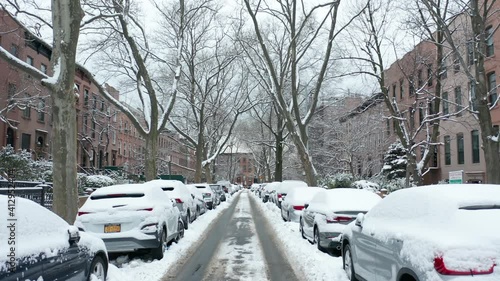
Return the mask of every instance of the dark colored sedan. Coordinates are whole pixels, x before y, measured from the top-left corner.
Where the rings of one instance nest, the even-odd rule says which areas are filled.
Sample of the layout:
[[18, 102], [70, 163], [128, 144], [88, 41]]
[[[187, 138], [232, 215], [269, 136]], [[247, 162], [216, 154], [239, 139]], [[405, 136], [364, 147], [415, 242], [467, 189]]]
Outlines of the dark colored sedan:
[[6, 217], [0, 221], [0, 240], [3, 245], [0, 248], [0, 280], [5, 281], [30, 280], [48, 280], [52, 281], [61, 280], [68, 281], [97, 280], [106, 281], [108, 265], [108, 259], [104, 242], [100, 239], [86, 233], [80, 233], [75, 226], [71, 226], [58, 216], [49, 210], [29, 200], [17, 197], [0, 195], [0, 209], [9, 210]]

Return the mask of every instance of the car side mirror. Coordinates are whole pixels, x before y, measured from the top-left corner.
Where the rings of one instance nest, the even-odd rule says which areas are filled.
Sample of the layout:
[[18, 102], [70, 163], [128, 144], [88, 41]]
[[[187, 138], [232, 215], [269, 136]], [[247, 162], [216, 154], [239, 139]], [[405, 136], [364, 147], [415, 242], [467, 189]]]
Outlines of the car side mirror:
[[309, 206], [310, 205], [306, 203], [305, 205], [304, 203], [304, 209], [307, 209]]
[[364, 219], [364, 215], [363, 213], [359, 213], [356, 218], [355, 225], [359, 227], [364, 227], [362, 226]]
[[69, 240], [68, 240], [70, 245], [72, 245], [77, 243], [80, 241], [80, 237], [78, 228], [74, 226], [70, 226], [67, 231], [69, 235]]

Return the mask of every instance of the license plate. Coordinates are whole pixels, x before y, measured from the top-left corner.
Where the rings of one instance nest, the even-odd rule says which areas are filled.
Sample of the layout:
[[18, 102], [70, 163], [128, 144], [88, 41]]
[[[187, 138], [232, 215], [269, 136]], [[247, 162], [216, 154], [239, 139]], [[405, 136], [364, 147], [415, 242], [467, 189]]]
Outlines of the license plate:
[[113, 233], [120, 232], [121, 230], [121, 225], [119, 224], [109, 224], [104, 226], [104, 233]]

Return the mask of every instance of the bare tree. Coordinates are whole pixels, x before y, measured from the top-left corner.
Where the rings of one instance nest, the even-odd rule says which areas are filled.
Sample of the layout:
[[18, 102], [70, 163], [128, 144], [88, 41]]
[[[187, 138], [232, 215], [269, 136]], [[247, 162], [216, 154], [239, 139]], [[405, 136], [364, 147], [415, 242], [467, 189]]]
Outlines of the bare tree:
[[[51, 69], [53, 74], [49, 76], [25, 63], [0, 47], [0, 57], [13, 66], [41, 81], [43, 86], [47, 87], [51, 93], [53, 149], [53, 180], [54, 194], [53, 211], [69, 223], [73, 223], [78, 208], [77, 199], [76, 162], [77, 139], [75, 102], [74, 91], [74, 78], [76, 65], [75, 61], [81, 21], [84, 15], [79, 0], [51, 0], [51, 6], [53, 45], [51, 61]], [[13, 6], [21, 12], [22, 8], [15, 2]]]
[[[303, 1], [289, 0], [282, 0], [274, 2], [244, 0], [245, 10], [250, 17], [259, 47], [246, 45], [256, 56], [249, 56], [266, 89], [272, 96], [295, 145], [305, 173], [308, 184], [313, 186], [317, 184], [316, 173], [308, 147], [308, 137], [307, 127], [315, 113], [318, 100], [325, 77], [328, 71], [332, 49], [335, 39], [346, 26], [337, 27], [337, 17], [340, 1], [327, 1], [312, 5]], [[263, 22], [264, 18], [272, 27], [268, 37], [264, 32], [265, 30]], [[282, 41], [282, 48], [274, 49], [272, 41], [276, 39]], [[322, 36], [326, 30], [327, 36]]]

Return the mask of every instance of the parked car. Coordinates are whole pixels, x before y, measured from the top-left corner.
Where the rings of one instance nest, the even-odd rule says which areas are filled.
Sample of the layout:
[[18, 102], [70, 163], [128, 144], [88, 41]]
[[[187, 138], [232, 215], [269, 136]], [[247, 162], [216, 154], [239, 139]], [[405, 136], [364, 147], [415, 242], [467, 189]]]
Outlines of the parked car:
[[196, 203], [197, 207], [196, 209], [197, 217], [202, 214], [206, 213], [207, 209], [207, 205], [204, 199], [204, 196], [201, 190], [199, 189], [194, 185], [186, 185], [186, 186], [191, 193]]
[[[108, 265], [108, 258], [106, 247], [101, 239], [86, 233], [79, 232], [77, 227], [70, 225], [54, 213], [42, 206], [30, 200], [19, 197], [15, 198], [16, 206], [12, 209], [7, 209], [13, 201], [5, 195], [0, 195], [0, 207], [4, 215], [0, 223], [0, 241], [5, 244], [0, 247], [0, 280], [5, 281], [30, 280], [71, 280], [75, 281], [86, 280], [106, 280]], [[7, 218], [15, 218], [18, 220], [10, 222]], [[8, 245], [16, 248], [12, 253]], [[10, 240], [9, 237], [15, 237], [15, 240]], [[16, 241], [9, 244], [8, 241]]]
[[215, 209], [219, 202], [218, 199], [217, 192], [213, 191], [209, 184], [203, 183], [197, 183], [193, 185], [202, 192], [204, 201], [206, 202], [208, 210], [209, 209]]
[[185, 185], [181, 181], [175, 180], [153, 180], [145, 183], [147, 185], [152, 185], [161, 187], [162, 190], [167, 193], [169, 197], [175, 200], [177, 206], [179, 210], [184, 224], [184, 228], [187, 230], [190, 223], [192, 223], [196, 218], [196, 205], [195, 201], [192, 197], [190, 192]]
[[500, 280], [500, 228], [497, 222], [500, 221], [500, 187], [496, 185], [437, 185], [417, 187], [399, 190], [392, 193], [375, 206], [365, 215], [359, 214], [355, 221], [344, 230], [342, 244], [344, 268], [350, 280], [375, 280], [418, 281], [433, 280], [487, 281]]
[[266, 184], [262, 192], [263, 192], [263, 195], [261, 196], [263, 200], [263, 202], [266, 202], [270, 200], [272, 196], [272, 195], [276, 188], [281, 182], [273, 182]]
[[286, 198], [288, 190], [295, 187], [305, 187], [309, 186], [305, 182], [296, 180], [286, 180], [277, 185], [275, 189], [275, 192], [272, 193], [272, 199], [271, 201], [275, 203], [280, 209], [281, 207], [281, 202]]
[[210, 188], [216, 192], [217, 196], [217, 197], [219, 201], [218, 205], [221, 203], [219, 202], [224, 202], [226, 199], [224, 192], [221, 185], [217, 184], [210, 184]]
[[218, 181], [217, 184], [220, 185], [224, 193], [228, 193], [230, 192], [229, 189], [231, 185], [231, 183], [229, 181], [225, 180], [223, 181]]
[[343, 230], [347, 224], [354, 220], [359, 213], [365, 213], [381, 200], [381, 197], [372, 192], [364, 190], [345, 188], [339, 188], [321, 191], [314, 196], [310, 203], [305, 205], [305, 208], [300, 219], [300, 230], [302, 237], [307, 239], [318, 246], [318, 250], [335, 250], [339, 254], [341, 242], [340, 237]]
[[168, 196], [159, 186], [142, 184], [127, 184], [103, 187], [93, 192], [80, 209], [79, 209], [75, 224], [80, 230], [91, 233], [103, 239], [108, 252], [119, 252], [150, 251], [154, 259], [161, 259], [167, 244], [180, 239], [184, 233], [183, 223], [178, 209]]
[[317, 193], [325, 190], [324, 188], [316, 187], [295, 187], [288, 190], [288, 193], [281, 206], [281, 212], [282, 218], [286, 221], [290, 221], [299, 222], [301, 216], [306, 204], [309, 204], [312, 199]]

